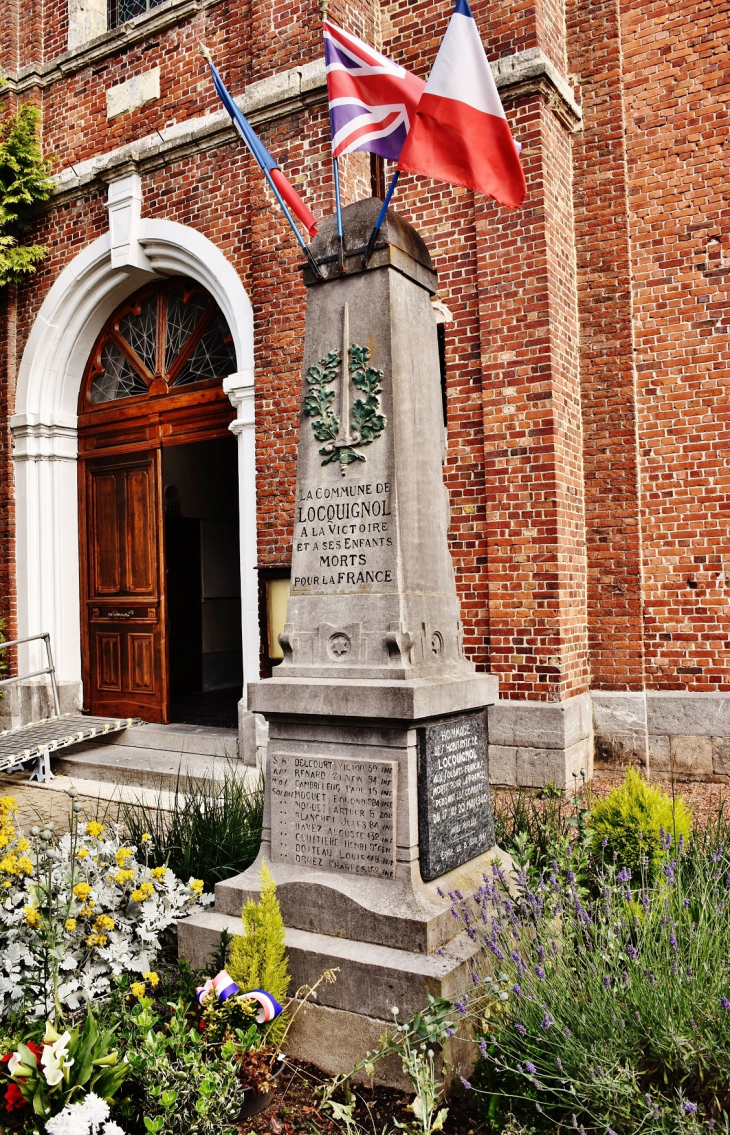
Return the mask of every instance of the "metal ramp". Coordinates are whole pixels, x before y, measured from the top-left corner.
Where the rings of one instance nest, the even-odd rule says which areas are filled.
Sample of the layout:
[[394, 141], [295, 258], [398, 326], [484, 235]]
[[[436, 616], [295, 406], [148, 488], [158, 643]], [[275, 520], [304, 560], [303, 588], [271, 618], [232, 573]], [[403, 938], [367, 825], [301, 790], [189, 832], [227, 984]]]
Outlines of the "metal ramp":
[[42, 782], [54, 778], [50, 766], [50, 753], [80, 743], [123, 731], [129, 726], [138, 723], [138, 718], [116, 719], [66, 713], [61, 715], [49, 633], [40, 634], [0, 643], [0, 651], [29, 641], [44, 640], [48, 664], [45, 669], [4, 679], [0, 683], [0, 687], [33, 677], [46, 675], [50, 677], [56, 713], [52, 717], [0, 732], [0, 772], [10, 773], [21, 770], [34, 762], [36, 767], [30, 778]]

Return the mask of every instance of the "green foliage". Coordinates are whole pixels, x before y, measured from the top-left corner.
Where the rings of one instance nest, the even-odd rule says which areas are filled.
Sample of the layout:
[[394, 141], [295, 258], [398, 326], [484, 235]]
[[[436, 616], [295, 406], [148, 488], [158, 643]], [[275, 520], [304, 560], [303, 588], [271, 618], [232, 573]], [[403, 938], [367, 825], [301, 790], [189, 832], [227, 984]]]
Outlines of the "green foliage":
[[646, 869], [655, 874], [669, 852], [667, 836], [671, 837], [671, 845], [676, 846], [681, 838], [688, 841], [691, 829], [691, 814], [681, 797], [673, 799], [658, 786], [651, 786], [633, 768], [629, 768], [624, 783], [611, 791], [605, 799], [593, 805], [589, 825], [596, 842], [606, 840], [608, 852], [614, 853], [619, 863], [630, 868], [635, 879], [641, 877], [642, 870]]
[[12, 1077], [27, 1102], [31, 1104], [36, 1115], [45, 1116], [59, 1112], [69, 1103], [80, 1102], [89, 1091], [110, 1103], [128, 1075], [128, 1065], [118, 1059], [117, 1050], [111, 1050], [113, 1030], [99, 1030], [94, 1015], [89, 1007], [83, 1026], [59, 1034], [49, 1022], [43, 1039], [45, 1064], [22, 1042], [16, 1050], [21, 1062], [14, 1067]]
[[51, 186], [49, 177], [52, 161], [43, 157], [39, 137], [40, 112], [29, 104], [23, 104], [15, 114], [8, 115], [0, 125], [0, 286], [20, 283], [35, 270], [35, 265], [47, 254], [43, 246], [19, 244], [18, 236], [30, 227], [37, 203], [48, 198]]
[[341, 357], [339, 351], [331, 351], [326, 357], [310, 367], [306, 377], [310, 390], [305, 399], [304, 410], [306, 415], [315, 419], [312, 424], [315, 438], [320, 441], [332, 441], [336, 438], [339, 428], [339, 419], [329, 410], [335, 398], [335, 391], [327, 388], [336, 379]]
[[[285, 944], [285, 929], [276, 893], [276, 885], [265, 863], [260, 870], [261, 890], [261, 902], [247, 901], [242, 913], [243, 934], [234, 937], [229, 954], [228, 971], [243, 993], [256, 988], [264, 990], [280, 1003], [285, 1001], [290, 980]], [[278, 1024], [280, 1017], [272, 1025]]]
[[555, 863], [562, 869], [571, 868], [582, 894], [591, 886], [591, 850], [592, 838], [586, 828], [586, 818], [588, 814], [577, 792], [571, 803], [563, 790], [549, 784], [538, 792], [522, 788], [494, 793], [492, 801], [496, 844], [511, 855], [533, 885], [537, 883], [543, 872], [552, 870]]
[[152, 835], [152, 849], [149, 854], [150, 866], [168, 865], [180, 878], [195, 876], [203, 879], [206, 890], [212, 890], [217, 882], [242, 872], [255, 860], [260, 845], [264, 794], [263, 776], [252, 790], [237, 772], [237, 762], [232, 761], [222, 780], [188, 782], [182, 790], [179, 780], [176, 786], [172, 812], [159, 807], [138, 804], [124, 811], [123, 822], [133, 843], [141, 846], [144, 832]]
[[182, 1000], [175, 1006], [168, 1022], [163, 1029], [161, 1018], [152, 1010], [150, 1000], [142, 999], [129, 1016], [126, 1022], [129, 1046], [126, 1055], [130, 1068], [130, 1092], [120, 1105], [121, 1114], [133, 1123], [142, 1112], [145, 1131], [155, 1135], [237, 1135], [235, 1124], [241, 1105], [241, 1092], [235, 1042], [226, 1042], [218, 1050], [206, 1046], [199, 1032], [189, 1025]]
[[483, 1064], [471, 1083], [484, 1115], [495, 1133], [508, 1108], [520, 1119], [550, 1131], [583, 1124], [588, 1131], [623, 1134], [672, 1135], [708, 1129], [730, 1111], [730, 927], [729, 914], [730, 853], [726, 843], [715, 846], [692, 842], [665, 860], [655, 881], [636, 887], [629, 867], [610, 864], [598, 878], [596, 898], [580, 899], [571, 871], [553, 872], [533, 889], [524, 876], [509, 900], [499, 875], [483, 884], [476, 896], [479, 918], [466, 900], [454, 902], [454, 911], [474, 936], [477, 962], [467, 1010], [479, 1035]]
[[238, 1038], [239, 1047], [252, 1047], [258, 1038], [256, 1019], [258, 1004], [241, 996], [232, 996], [221, 1002], [216, 992], [212, 989], [204, 999], [202, 1017], [205, 1024], [204, 1037], [206, 1044], [219, 1044], [226, 1039]]

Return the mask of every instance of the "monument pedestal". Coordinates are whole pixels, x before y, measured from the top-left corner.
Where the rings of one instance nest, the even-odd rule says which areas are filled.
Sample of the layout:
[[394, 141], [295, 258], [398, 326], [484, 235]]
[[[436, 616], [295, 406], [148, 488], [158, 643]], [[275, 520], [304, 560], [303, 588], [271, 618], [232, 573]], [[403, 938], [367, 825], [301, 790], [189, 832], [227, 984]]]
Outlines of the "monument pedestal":
[[[263, 836], [259, 859], [247, 872], [217, 885], [215, 909], [179, 923], [180, 951], [196, 965], [205, 966], [223, 929], [239, 933], [242, 905], [259, 894], [259, 870], [264, 861], [274, 877], [287, 933], [292, 989], [315, 982], [324, 969], [338, 968], [337, 982], [320, 986], [317, 1005], [291, 1037], [290, 1052], [333, 1072], [347, 1071], [392, 1021], [392, 1005], [403, 1022], [426, 1005], [427, 993], [454, 999], [469, 982], [474, 945], [450, 912], [449, 891], [474, 892], [495, 856], [487, 757], [487, 708], [497, 700], [497, 678], [476, 672], [463, 650], [459, 603], [448, 545], [449, 509], [442, 473], [444, 431], [435, 317], [429, 300], [437, 287], [428, 252], [415, 231], [389, 211], [381, 242], [367, 268], [361, 256], [381, 204], [373, 199], [343, 210], [345, 274], [339, 274], [334, 219], [324, 223], [311, 251], [331, 278], [304, 277], [309, 287], [292, 556], [292, 580], [282, 647], [285, 655], [274, 677], [249, 686], [249, 709], [264, 716], [269, 732]], [[353, 1021], [358, 1021], [359, 1050], [353, 1052]], [[399, 1070], [377, 1073], [392, 1083]]]

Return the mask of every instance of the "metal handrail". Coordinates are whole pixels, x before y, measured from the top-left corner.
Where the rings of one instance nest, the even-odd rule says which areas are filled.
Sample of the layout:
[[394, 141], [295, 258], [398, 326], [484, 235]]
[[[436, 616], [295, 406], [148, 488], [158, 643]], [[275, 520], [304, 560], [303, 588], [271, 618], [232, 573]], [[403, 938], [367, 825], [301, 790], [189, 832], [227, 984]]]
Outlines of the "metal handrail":
[[60, 705], [57, 682], [50, 641], [50, 635], [47, 631], [37, 634], [14, 640], [0, 642], [0, 650], [2, 650], [28, 642], [43, 639], [46, 647], [48, 665], [45, 669], [33, 672], [19, 674], [13, 677], [0, 680], [0, 687], [38, 676], [50, 675], [56, 716], [60, 716]]

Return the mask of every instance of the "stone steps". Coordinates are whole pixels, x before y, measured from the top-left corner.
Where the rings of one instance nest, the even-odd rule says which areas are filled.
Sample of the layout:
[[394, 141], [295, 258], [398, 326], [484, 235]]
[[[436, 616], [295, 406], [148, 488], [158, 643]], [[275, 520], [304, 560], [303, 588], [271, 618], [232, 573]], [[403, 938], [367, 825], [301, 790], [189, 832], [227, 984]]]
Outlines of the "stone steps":
[[52, 767], [57, 776], [114, 785], [128, 790], [134, 787], [167, 792], [184, 791], [187, 785], [212, 779], [222, 780], [228, 770], [253, 782], [257, 780], [257, 772], [237, 759], [238, 731], [218, 728], [180, 725], [144, 725], [130, 726], [121, 734], [62, 750], [53, 758]]

